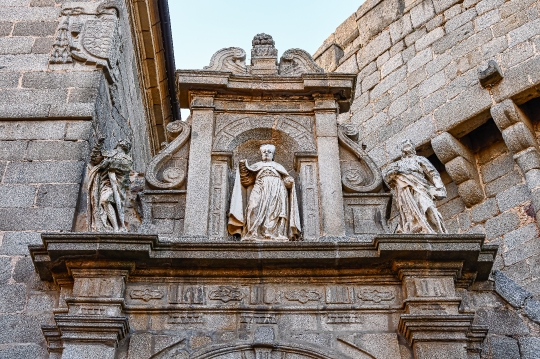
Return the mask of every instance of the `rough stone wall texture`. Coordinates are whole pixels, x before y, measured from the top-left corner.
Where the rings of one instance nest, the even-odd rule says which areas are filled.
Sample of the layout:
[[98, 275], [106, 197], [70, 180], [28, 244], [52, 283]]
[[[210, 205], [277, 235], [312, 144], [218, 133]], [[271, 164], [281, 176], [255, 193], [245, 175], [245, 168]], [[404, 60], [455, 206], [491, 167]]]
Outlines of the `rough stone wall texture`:
[[[0, 321], [3, 329], [0, 334], [0, 358], [48, 358], [44, 337], [40, 328], [42, 324], [52, 324], [53, 311], [59, 304], [58, 288], [54, 284], [41, 281], [34, 270], [27, 245], [41, 244], [40, 231], [70, 231], [74, 225], [76, 208], [81, 200], [79, 193], [84, 178], [90, 150], [97, 136], [101, 134], [106, 136], [105, 148], [113, 148], [118, 139], [129, 138], [134, 146], [135, 170], [142, 171], [151, 156], [143, 96], [140, 90], [139, 77], [129, 15], [125, 4], [120, 1], [119, 34], [121, 42], [116, 50], [118, 65], [115, 83], [106, 80], [103, 69], [77, 61], [67, 64], [50, 64], [49, 59], [59, 23], [62, 6], [67, 2], [60, 0], [0, 0]], [[138, 128], [134, 134], [131, 128]]]
[[[382, 0], [368, 0], [331, 35], [314, 55], [317, 63], [328, 71], [358, 73], [356, 97], [349, 113], [341, 115], [341, 122], [352, 122], [359, 127], [362, 142], [381, 169], [399, 156], [398, 144], [407, 137], [415, 142], [420, 153], [428, 156], [441, 172], [448, 191], [448, 197], [437, 204], [451, 233], [486, 233], [486, 242], [500, 245], [495, 266], [536, 297], [540, 296], [540, 244], [538, 223], [532, 203], [533, 197], [524, 175], [490, 115], [490, 107], [511, 98], [528, 116], [536, 130], [540, 113], [537, 101], [532, 98], [538, 97], [537, 87], [540, 82], [540, 2], [536, 0]], [[510, 318], [510, 312], [496, 313], [505, 304], [479, 292], [476, 298], [476, 307], [486, 311], [491, 330], [484, 356], [490, 358], [533, 357], [526, 347], [539, 339], [522, 340], [520, 336], [538, 332], [538, 326]], [[444, 132], [449, 132], [473, 153], [472, 166], [480, 183], [483, 200], [467, 208], [463, 199], [467, 191], [461, 192], [433, 151], [432, 140]], [[487, 90], [480, 85], [478, 71], [486, 68], [489, 60], [496, 60], [503, 76], [502, 81]]]

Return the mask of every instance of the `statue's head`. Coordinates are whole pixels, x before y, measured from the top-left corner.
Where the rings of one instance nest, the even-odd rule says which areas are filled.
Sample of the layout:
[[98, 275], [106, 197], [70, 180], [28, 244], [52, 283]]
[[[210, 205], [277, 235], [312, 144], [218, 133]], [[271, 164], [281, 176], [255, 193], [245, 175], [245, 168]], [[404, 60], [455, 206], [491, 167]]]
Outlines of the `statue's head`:
[[119, 140], [116, 147], [125, 150], [123, 151], [127, 153], [129, 152], [131, 148], [131, 144], [128, 140], [122, 139], [123, 140]]
[[264, 161], [273, 161], [275, 153], [275, 146], [270, 144], [265, 144], [260, 147], [260, 150], [263, 162]]
[[400, 146], [402, 154], [402, 157], [405, 157], [416, 154], [416, 152], [415, 147], [413, 143], [410, 139], [406, 139], [401, 142]]

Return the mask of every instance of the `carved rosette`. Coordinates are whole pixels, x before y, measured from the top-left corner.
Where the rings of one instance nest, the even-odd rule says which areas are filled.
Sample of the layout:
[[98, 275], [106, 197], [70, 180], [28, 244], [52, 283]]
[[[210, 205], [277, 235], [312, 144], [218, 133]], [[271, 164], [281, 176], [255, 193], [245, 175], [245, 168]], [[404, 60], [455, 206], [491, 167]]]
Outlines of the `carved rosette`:
[[160, 170], [167, 162], [171, 160], [176, 153], [185, 145], [190, 136], [191, 129], [188, 123], [184, 121], [173, 121], [167, 125], [167, 130], [170, 135], [175, 137], [172, 141], [153, 158], [147, 166], [146, 179], [149, 185], [157, 189], [174, 189], [180, 187], [184, 183], [186, 176], [185, 170], [178, 167], [170, 167], [164, 170], [161, 176], [161, 180], [157, 177]]
[[350, 192], [365, 193], [374, 193], [379, 191], [382, 187], [383, 182], [381, 173], [377, 166], [371, 158], [357, 141], [358, 137], [358, 129], [352, 124], [343, 124], [338, 127], [338, 137], [340, 145], [354, 154], [360, 163], [360, 167], [344, 170], [342, 174], [342, 184], [345, 190]]

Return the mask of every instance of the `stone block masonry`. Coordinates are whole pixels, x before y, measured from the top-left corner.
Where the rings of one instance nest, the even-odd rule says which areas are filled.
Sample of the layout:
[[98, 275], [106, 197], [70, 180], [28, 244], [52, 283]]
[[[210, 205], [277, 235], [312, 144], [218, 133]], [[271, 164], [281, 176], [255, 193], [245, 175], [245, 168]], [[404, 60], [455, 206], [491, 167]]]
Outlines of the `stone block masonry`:
[[[432, 152], [430, 140], [444, 131], [460, 139], [491, 117], [489, 112], [494, 102], [501, 102], [505, 97], [522, 97], [540, 82], [533, 77], [536, 62], [540, 63], [539, 48], [535, 45], [540, 33], [536, 26], [539, 4], [536, 1], [431, 1], [431, 0], [403, 3], [403, 12], [392, 14], [394, 19], [368, 39], [358, 36], [356, 30], [366, 26], [364, 22], [369, 20], [368, 14], [386, 6], [388, 1], [372, 2], [362, 6], [356, 16], [357, 28], [351, 25], [340, 28], [340, 36], [331, 36], [326, 43], [332, 41], [343, 49], [343, 56], [335, 68], [324, 68], [329, 71], [340, 71], [341, 64], [350, 63], [350, 59], [357, 57], [360, 86], [348, 116], [339, 116], [342, 121], [351, 121], [360, 128], [360, 140], [382, 168], [399, 155], [395, 145], [403, 138], [408, 136], [416, 142], [417, 148]], [[476, 191], [485, 192], [486, 199], [470, 209], [462, 209], [469, 214], [462, 218], [469, 218], [472, 213], [473, 222], [456, 227], [465, 232], [474, 227], [476, 231], [481, 227], [491, 235], [505, 236], [499, 231], [506, 227], [510, 231], [528, 224], [528, 204], [533, 199], [525, 184], [526, 182], [513, 157], [513, 152], [507, 148], [500, 155], [489, 148], [474, 149], [481, 187]], [[505, 76], [500, 84], [494, 87], [491, 93], [480, 86], [477, 71], [490, 60], [496, 60]], [[496, 220], [501, 213], [510, 218], [512, 212], [520, 221], [515, 228], [509, 223], [499, 229], [485, 227], [497, 223]], [[449, 215], [448, 221], [459, 221], [460, 211], [444, 210]], [[340, 42], [342, 38], [356, 37], [357, 40]], [[323, 56], [325, 45], [314, 56]], [[507, 147], [502, 139], [497, 146]], [[349, 37], [341, 33], [349, 28]], [[484, 223], [492, 217], [495, 222]], [[481, 156], [491, 156], [489, 159], [480, 159]]]
[[[349, 23], [350, 35], [330, 36], [314, 55], [315, 60], [328, 71], [340, 71], [341, 66], [355, 58], [358, 64], [358, 83], [356, 97], [349, 113], [340, 116], [341, 121], [354, 123], [360, 130], [360, 141], [382, 169], [400, 155], [395, 146], [404, 137], [412, 138], [421, 154], [429, 155], [441, 167], [449, 198], [438, 203], [449, 230], [458, 233], [485, 233], [489, 242], [500, 246], [495, 267], [508, 275], [535, 296], [540, 295], [540, 277], [535, 267], [540, 257], [540, 235], [537, 211], [538, 122], [539, 114], [536, 88], [540, 83], [540, 30], [538, 26], [540, 3], [534, 0], [440, 0], [402, 1], [399, 13], [388, 13], [393, 19], [368, 38], [356, 35], [370, 21], [369, 14], [389, 5], [390, 1], [369, 1], [356, 12], [357, 29]], [[517, 357], [526, 358], [535, 339], [523, 341], [503, 337], [490, 339], [482, 356], [506, 358], [517, 352]], [[445, 133], [453, 137], [470, 153], [466, 166], [453, 166], [431, 141]], [[480, 84], [479, 71], [485, 70], [489, 61], [495, 61], [503, 79], [485, 90]], [[319, 62], [329, 44], [342, 50], [343, 56], [333, 65]], [[475, 196], [471, 197], [464, 175], [473, 175]], [[516, 126], [516, 120], [496, 120], [517, 112], [524, 120]]]
[[[107, 135], [105, 147], [111, 150], [119, 139], [129, 139], [136, 150], [134, 154], [136, 170], [142, 171], [152, 154], [151, 141], [160, 143], [164, 140], [151, 140], [147, 132], [151, 123], [162, 126], [171, 119], [167, 82], [161, 39], [155, 37], [161, 23], [153, 0], [135, 9], [132, 2], [117, 1], [112, 7], [118, 12], [117, 30], [120, 35], [111, 52], [103, 53], [106, 31], [100, 27], [104, 16], [98, 17], [98, 7], [103, 1], [83, 1], [75, 3], [85, 15], [78, 14], [70, 17], [75, 20], [69, 33], [70, 45], [75, 46], [75, 35], [86, 31], [85, 20], [96, 20], [98, 36], [88, 45], [93, 53], [99, 53], [99, 59], [108, 58], [115, 69], [81, 59], [84, 47], [72, 63], [51, 64], [51, 53], [58, 38], [60, 25], [69, 2], [61, 0], [0, 0], [0, 321], [4, 330], [0, 331], [0, 358], [57, 358], [53, 352], [49, 353], [40, 326], [53, 324], [53, 310], [58, 310], [59, 293], [54, 284], [42, 282], [36, 275], [27, 246], [42, 244], [40, 234], [45, 231], [72, 231], [86, 206], [86, 198], [80, 194], [85, 179], [90, 150], [98, 136]], [[137, 17], [140, 24], [153, 24], [153, 29], [144, 28], [146, 45], [151, 45], [144, 55], [152, 58], [153, 69], [145, 69], [146, 73], [153, 73], [159, 80], [138, 77], [143, 71], [139, 64], [143, 62], [135, 48], [143, 31], [128, 21]], [[147, 108], [154, 110], [150, 119]], [[134, 135], [132, 128], [138, 128]]]

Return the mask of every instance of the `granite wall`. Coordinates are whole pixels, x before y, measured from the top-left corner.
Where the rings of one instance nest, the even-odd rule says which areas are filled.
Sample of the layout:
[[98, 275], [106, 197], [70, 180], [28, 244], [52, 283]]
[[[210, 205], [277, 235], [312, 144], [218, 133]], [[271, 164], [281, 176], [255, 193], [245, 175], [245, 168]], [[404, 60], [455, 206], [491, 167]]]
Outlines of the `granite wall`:
[[[539, 103], [537, 99], [540, 80], [540, 3], [536, 0], [423, 0], [367, 0], [360, 8], [338, 27], [314, 55], [317, 63], [328, 71], [358, 73], [356, 97], [350, 111], [339, 118], [343, 122], [352, 122], [359, 127], [362, 142], [379, 167], [383, 168], [399, 156], [398, 144], [407, 137], [415, 142], [419, 153], [428, 157], [441, 172], [448, 191], [448, 197], [437, 204], [451, 233], [486, 233], [486, 243], [500, 245], [495, 267], [535, 297], [540, 296], [540, 246], [536, 197], [537, 184], [529, 171], [537, 167], [530, 156], [524, 161], [521, 149], [516, 150], [514, 139], [496, 117], [498, 107], [511, 100], [521, 113], [532, 137], [538, 138]], [[491, 311], [490, 336], [483, 354], [487, 358], [536, 358], [520, 338], [539, 331], [539, 326], [525, 319], [523, 323], [511, 311], [495, 314], [509, 306], [491, 295], [478, 294], [477, 309]], [[500, 77], [487, 85], [484, 80], [489, 71]], [[457, 157], [461, 162], [457, 169], [453, 160]], [[451, 146], [456, 154], [448, 156], [448, 150]], [[538, 142], [531, 143], [535, 153]]]
[[[60, 0], [0, 0], [0, 324], [0, 358], [47, 358], [48, 354], [40, 325], [52, 323], [54, 309], [58, 307], [58, 289], [55, 284], [42, 282], [34, 271], [27, 245], [41, 244], [40, 233], [48, 231], [71, 231], [76, 224], [77, 213], [85, 209], [85, 197], [80, 195], [90, 151], [97, 137], [105, 136], [105, 148], [112, 149], [119, 139], [129, 139], [133, 145], [134, 169], [141, 172], [152, 155], [151, 141], [157, 142], [148, 133], [147, 97], [153, 94], [144, 92], [153, 85], [143, 82], [141, 61], [164, 49], [161, 44], [157, 50], [152, 47], [143, 49], [133, 46], [141, 38], [133, 38], [136, 31], [147, 34], [147, 46], [153, 45], [152, 32], [143, 24], [138, 28], [132, 27], [133, 15], [156, 5], [143, 2], [108, 2], [105, 8], [116, 20], [116, 45], [107, 47], [107, 35], [94, 36], [93, 52], [101, 55], [99, 48], [112, 49], [105, 57], [109, 65], [90, 59], [75, 58], [66, 63], [53, 63], [51, 54], [65, 20], [62, 11], [72, 5], [83, 9], [81, 14], [71, 16], [70, 36], [75, 36], [75, 31], [90, 31], [84, 24], [97, 18], [92, 14], [102, 2], [84, 1], [73, 3]], [[158, 73], [159, 77], [166, 80], [166, 74]], [[159, 26], [159, 18], [150, 24]], [[165, 115], [160, 118], [161, 123], [167, 119]]]

